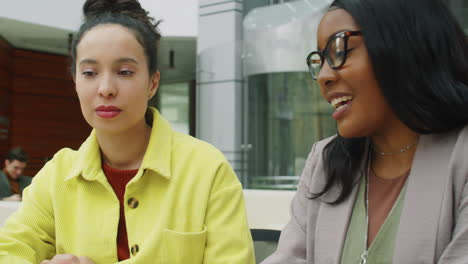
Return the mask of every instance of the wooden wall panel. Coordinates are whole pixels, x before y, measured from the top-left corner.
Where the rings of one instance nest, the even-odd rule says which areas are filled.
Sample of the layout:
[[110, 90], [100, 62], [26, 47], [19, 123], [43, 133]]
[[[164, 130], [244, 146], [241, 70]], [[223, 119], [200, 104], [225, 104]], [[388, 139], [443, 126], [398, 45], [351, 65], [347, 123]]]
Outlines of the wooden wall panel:
[[13, 108], [13, 112], [12, 129], [11, 142], [13, 146], [20, 145], [24, 147], [31, 157], [31, 161], [25, 174], [30, 175], [34, 175], [44, 164], [47, 159], [52, 157], [57, 151], [65, 147], [77, 149], [88, 135], [90, 131], [90, 129], [81, 114], [78, 101], [72, 97], [56, 97], [44, 95], [39, 95], [19, 94], [15, 93], [12, 99], [16, 102], [21, 102]]
[[[66, 66], [65, 70], [69, 69], [68, 68], [69, 59], [67, 56], [50, 54], [46, 53], [17, 49], [13, 49], [13, 56], [16, 58], [25, 58], [31, 60], [38, 61], [42, 61], [46, 63], [47, 64], [60, 64]], [[68, 76], [64, 76], [62, 77], [66, 77]]]
[[44, 164], [50, 158], [60, 149], [66, 147], [77, 149], [86, 138], [91, 130], [83, 118], [81, 112], [78, 99], [74, 89], [74, 84], [68, 70], [69, 65], [67, 57], [14, 49], [12, 53], [13, 60], [12, 67], [13, 74], [12, 85], [11, 131], [10, 142], [11, 146], [22, 146], [31, 158], [24, 175], [34, 176]]
[[5, 67], [10, 68], [12, 57], [12, 50], [13, 50], [9, 43], [4, 40], [4, 39], [0, 37], [0, 68]]
[[67, 64], [55, 63], [50, 63], [46, 61], [42, 60], [35, 60], [30, 58], [18, 57], [14, 57], [13, 68], [15, 75], [19, 75], [26, 76], [53, 79], [67, 79], [72, 80], [67, 69]]
[[17, 75], [14, 80], [14, 92], [19, 93], [23, 93], [41, 95], [45, 95], [69, 97], [75, 97], [76, 95], [74, 82], [71, 80], [55, 79], [51, 79], [38, 77]]
[[0, 61], [0, 87], [5, 88], [10, 88], [11, 82], [10, 84], [11, 78], [11, 71], [6, 65], [2, 65]]
[[4, 40], [0, 37], [0, 160], [3, 160], [10, 146], [10, 121], [11, 96], [12, 76], [12, 49], [10, 45]]

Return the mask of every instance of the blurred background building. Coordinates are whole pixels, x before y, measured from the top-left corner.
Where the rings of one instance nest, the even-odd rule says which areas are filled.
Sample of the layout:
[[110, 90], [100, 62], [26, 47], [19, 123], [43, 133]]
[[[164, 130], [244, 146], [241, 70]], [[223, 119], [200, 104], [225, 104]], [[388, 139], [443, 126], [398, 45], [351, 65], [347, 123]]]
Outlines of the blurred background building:
[[[320, 17], [331, 0], [139, 0], [154, 17], [164, 20], [161, 26], [163, 37], [160, 47], [161, 86], [157, 96], [150, 103], [158, 108], [177, 130], [210, 142], [222, 151], [235, 169], [245, 188], [268, 189], [294, 189], [313, 142], [337, 133], [331, 116], [331, 107], [321, 99], [318, 87], [310, 78], [305, 63], [305, 56], [315, 48], [315, 30]], [[34, 175], [57, 150], [63, 147], [77, 148], [91, 130], [82, 117], [69, 72], [68, 50], [81, 20], [80, 10], [84, 1], [36, 0], [16, 0], [3, 4], [0, 10], [0, 157], [11, 147], [21, 145], [33, 158], [25, 174]], [[468, 34], [468, 0], [448, 0], [449, 4]]]
[[[200, 0], [199, 13], [199, 30], [197, 40], [197, 136], [214, 144], [224, 152], [242, 180], [244, 188], [267, 189], [294, 189], [312, 144], [316, 141], [332, 135], [337, 132], [331, 116], [332, 108], [321, 99], [318, 86], [309, 76], [305, 61], [306, 56], [316, 48], [315, 34], [317, 25], [324, 11], [332, 0], [237, 0], [233, 1], [217, 0]], [[448, 0], [449, 4], [468, 34], [468, 0]]]

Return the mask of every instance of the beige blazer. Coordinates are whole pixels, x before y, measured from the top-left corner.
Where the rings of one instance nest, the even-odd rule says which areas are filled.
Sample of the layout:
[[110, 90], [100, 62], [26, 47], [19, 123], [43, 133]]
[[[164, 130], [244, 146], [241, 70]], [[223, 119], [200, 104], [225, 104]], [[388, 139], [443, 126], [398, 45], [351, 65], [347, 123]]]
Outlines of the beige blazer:
[[[408, 184], [396, 244], [393, 263], [398, 264], [454, 263], [468, 264], [468, 188], [467, 184], [468, 174], [468, 125], [462, 129], [444, 134], [435, 134], [421, 136], [415, 155], [412, 169], [408, 179]], [[357, 192], [357, 186], [348, 199], [338, 205], [329, 205], [324, 201], [330, 201], [338, 195], [336, 188], [319, 199], [310, 199], [312, 193], [317, 193], [324, 186], [325, 176], [321, 151], [330, 139], [315, 143], [307, 160], [297, 191], [290, 208], [291, 219], [282, 231], [277, 251], [261, 264], [339, 264], [347, 230]], [[364, 162], [361, 168], [366, 168]]]

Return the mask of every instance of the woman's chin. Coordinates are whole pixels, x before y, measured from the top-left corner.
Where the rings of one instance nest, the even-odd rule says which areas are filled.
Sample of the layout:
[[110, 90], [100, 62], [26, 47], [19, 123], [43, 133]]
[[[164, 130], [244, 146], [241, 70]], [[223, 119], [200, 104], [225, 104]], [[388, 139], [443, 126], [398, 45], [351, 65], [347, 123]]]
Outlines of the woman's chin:
[[355, 125], [353, 126], [352, 124], [349, 124], [345, 125], [338, 125], [338, 133], [341, 137], [346, 138], [359, 138], [368, 136], [367, 132], [366, 134], [362, 129], [360, 129]]

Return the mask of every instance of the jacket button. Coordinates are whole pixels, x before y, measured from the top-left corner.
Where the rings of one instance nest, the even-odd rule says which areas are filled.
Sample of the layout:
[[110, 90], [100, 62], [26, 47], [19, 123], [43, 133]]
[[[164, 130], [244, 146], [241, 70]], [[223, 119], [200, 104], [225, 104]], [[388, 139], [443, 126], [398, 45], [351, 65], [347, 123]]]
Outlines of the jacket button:
[[131, 199], [128, 199], [128, 205], [129, 207], [134, 209], [137, 208], [139, 203], [137, 199], [133, 198], [129, 198]]
[[131, 248], [131, 253], [134, 257], [139, 251], [139, 246], [136, 244], [134, 244]]

